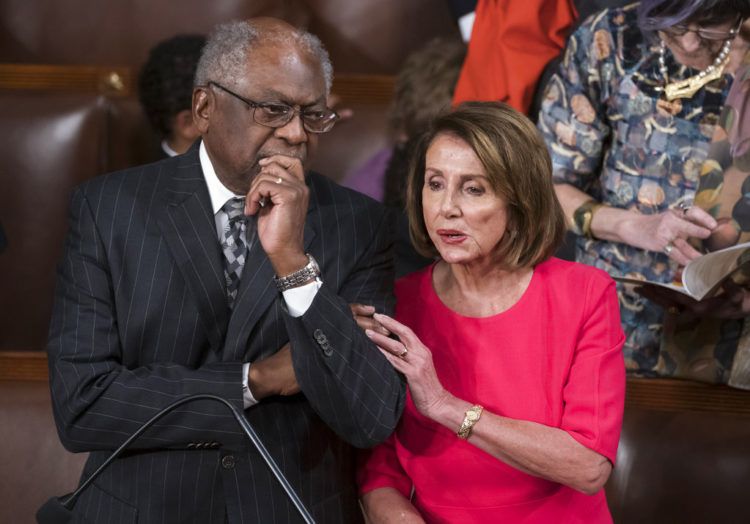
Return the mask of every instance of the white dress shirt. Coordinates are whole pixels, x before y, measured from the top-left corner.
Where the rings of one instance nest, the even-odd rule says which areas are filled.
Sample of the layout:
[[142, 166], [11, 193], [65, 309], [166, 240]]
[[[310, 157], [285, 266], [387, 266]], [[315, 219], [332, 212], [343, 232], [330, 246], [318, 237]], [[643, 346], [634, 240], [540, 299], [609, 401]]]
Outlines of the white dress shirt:
[[[227, 201], [233, 198], [245, 198], [245, 195], [237, 195], [223, 185], [216, 174], [203, 142], [201, 142], [199, 148], [199, 157], [201, 166], [207, 186], [215, 219], [217, 236], [220, 242], [223, 238], [225, 229], [229, 226], [229, 216], [221, 209]], [[289, 313], [293, 317], [298, 317], [303, 315], [312, 303], [322, 283], [318, 278], [310, 283], [284, 291], [282, 294]], [[250, 363], [243, 364], [243, 375], [242, 379], [243, 391], [243, 400], [245, 409], [259, 403], [253, 396], [248, 386], [248, 375]], [[255, 231], [253, 227], [252, 233], [253, 237], [245, 240], [249, 250], [255, 240]]]
[[164, 153], [168, 155], [169, 157], [173, 157], [179, 155], [179, 153], [171, 148], [167, 142], [166, 139], [165, 139], [161, 141], [161, 147]]

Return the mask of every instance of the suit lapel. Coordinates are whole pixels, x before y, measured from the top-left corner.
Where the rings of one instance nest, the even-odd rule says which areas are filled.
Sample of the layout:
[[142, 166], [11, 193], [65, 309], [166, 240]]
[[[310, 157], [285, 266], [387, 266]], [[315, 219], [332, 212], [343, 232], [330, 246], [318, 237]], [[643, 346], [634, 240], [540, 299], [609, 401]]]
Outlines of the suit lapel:
[[210, 199], [198, 157], [198, 147], [194, 146], [189, 152], [176, 160], [176, 166], [163, 191], [164, 205], [159, 208], [158, 222], [166, 242], [191, 293], [196, 301], [198, 310], [212, 347], [218, 351], [223, 345], [228, 317], [228, 310], [221, 254]]

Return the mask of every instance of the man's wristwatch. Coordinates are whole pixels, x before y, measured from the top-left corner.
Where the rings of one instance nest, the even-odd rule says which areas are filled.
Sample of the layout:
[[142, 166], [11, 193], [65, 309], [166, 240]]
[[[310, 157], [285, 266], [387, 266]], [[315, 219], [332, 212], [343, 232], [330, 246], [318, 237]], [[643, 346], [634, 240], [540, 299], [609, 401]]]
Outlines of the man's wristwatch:
[[273, 280], [279, 292], [283, 292], [289, 289], [297, 287], [319, 277], [321, 273], [317, 261], [307, 252], [308, 263], [302, 268], [288, 275], [280, 277], [274, 277]]

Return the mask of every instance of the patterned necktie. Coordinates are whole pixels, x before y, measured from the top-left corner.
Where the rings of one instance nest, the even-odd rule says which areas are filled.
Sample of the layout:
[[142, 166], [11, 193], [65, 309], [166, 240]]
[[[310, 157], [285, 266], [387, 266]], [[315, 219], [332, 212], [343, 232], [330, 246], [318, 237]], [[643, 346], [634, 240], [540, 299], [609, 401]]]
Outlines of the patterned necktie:
[[246, 239], [247, 220], [244, 214], [245, 198], [232, 198], [226, 202], [222, 209], [227, 215], [229, 220], [223, 231], [222, 248], [224, 255], [224, 271], [229, 307], [232, 308], [238, 292], [241, 276], [248, 250]]

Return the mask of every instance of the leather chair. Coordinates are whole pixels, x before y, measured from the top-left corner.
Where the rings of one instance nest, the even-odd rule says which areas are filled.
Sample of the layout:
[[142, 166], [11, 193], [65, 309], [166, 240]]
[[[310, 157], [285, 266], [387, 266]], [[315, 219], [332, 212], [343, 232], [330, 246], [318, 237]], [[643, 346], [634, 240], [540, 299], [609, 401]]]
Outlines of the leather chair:
[[[745, 408], [730, 414], [714, 412], [662, 410], [631, 401], [626, 410], [616, 466], [606, 488], [608, 503], [616, 524], [708, 523], [746, 523], [750, 514], [744, 489], [750, 484], [750, 415]], [[49, 389], [45, 380], [8, 381], [0, 379], [0, 440], [3, 444], [0, 456], [0, 522], [31, 522], [35, 512], [47, 498], [67, 493], [75, 489], [86, 455], [68, 453], [60, 444], [52, 417]], [[742, 404], [746, 399], [734, 392], [735, 399]], [[20, 359], [16, 365], [24, 366]]]
[[407, 54], [425, 42], [437, 36], [458, 35], [458, 30], [446, 2], [427, 0], [362, 0], [355, 2], [348, 0], [270, 0], [206, 2], [201, 0], [166, 1], [118, 0], [107, 2], [38, 0], [34, 2], [0, 2], [0, 62], [64, 64], [119, 64], [136, 69], [146, 58], [149, 49], [158, 42], [179, 33], [207, 33], [218, 23], [257, 16], [273, 16], [310, 30], [318, 36], [328, 48], [337, 72], [392, 74], [397, 72]]
[[750, 507], [746, 493], [750, 480], [750, 415], [730, 414], [694, 411], [660, 411], [631, 406], [626, 409], [615, 469], [606, 487], [608, 502], [616, 524], [713, 523], [750, 523]]
[[106, 157], [107, 159], [105, 173], [144, 164], [160, 159], [162, 154], [159, 137], [147, 122], [142, 109], [135, 96], [111, 98], [108, 104], [108, 115]]
[[34, 523], [34, 515], [41, 504], [52, 496], [60, 496], [74, 490], [78, 482], [87, 454], [73, 454], [63, 448], [57, 435], [52, 414], [49, 388], [46, 381], [0, 381], [0, 440], [3, 444], [0, 456], [0, 523]]
[[0, 157], [4, 160], [0, 169], [0, 216], [7, 238], [7, 247], [0, 257], [0, 344], [2, 350], [42, 349], [45, 345], [52, 300], [56, 265], [60, 257], [63, 239], [67, 226], [68, 195], [73, 186], [101, 172], [104, 168], [103, 145], [105, 138], [105, 99], [99, 96], [61, 93], [0, 92], [0, 107], [4, 108], [0, 122]]

